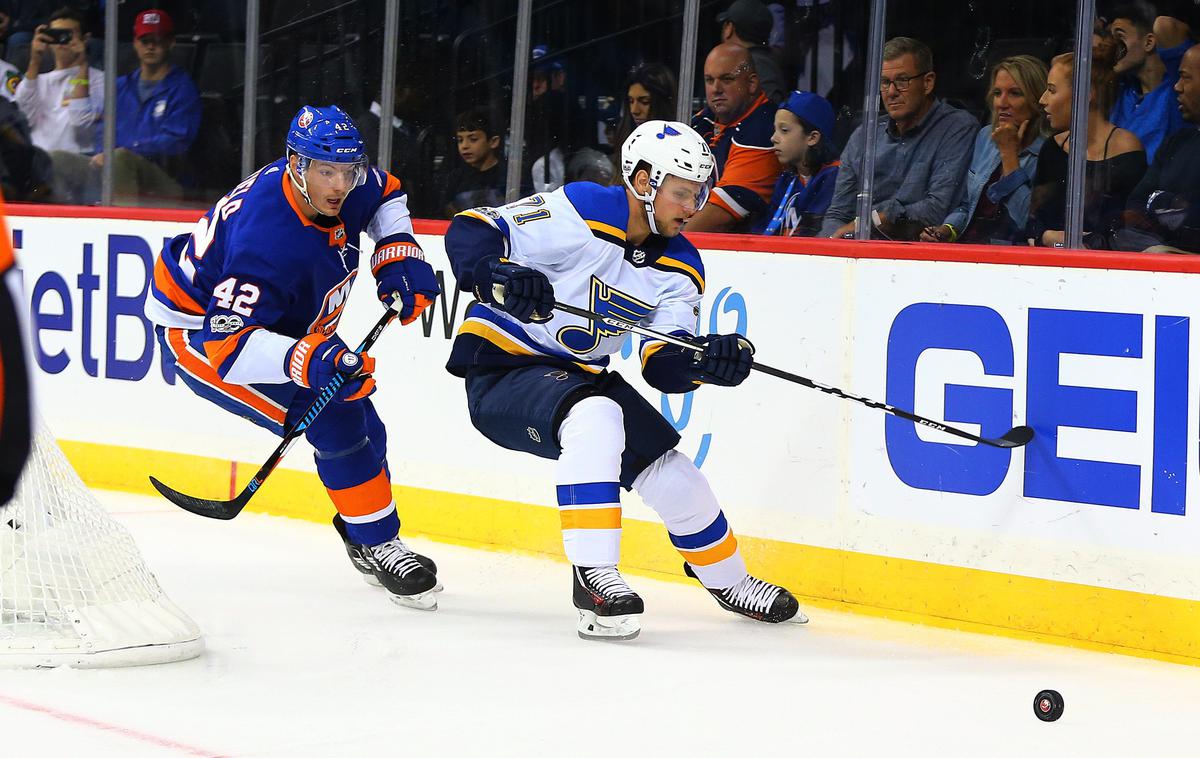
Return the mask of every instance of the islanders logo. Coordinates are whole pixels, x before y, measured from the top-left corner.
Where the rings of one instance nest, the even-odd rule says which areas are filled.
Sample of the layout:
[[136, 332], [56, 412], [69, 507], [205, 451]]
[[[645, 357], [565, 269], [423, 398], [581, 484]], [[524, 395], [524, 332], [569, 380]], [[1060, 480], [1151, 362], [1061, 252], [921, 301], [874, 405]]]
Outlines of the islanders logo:
[[312, 122], [314, 117], [312, 112], [309, 109], [305, 108], [298, 119], [297, 123], [300, 128], [307, 128]]
[[330, 335], [334, 333], [348, 299], [358, 269], [348, 274], [344, 279], [328, 291], [325, 296], [317, 318], [309, 326], [308, 333], [320, 332], [326, 335]]

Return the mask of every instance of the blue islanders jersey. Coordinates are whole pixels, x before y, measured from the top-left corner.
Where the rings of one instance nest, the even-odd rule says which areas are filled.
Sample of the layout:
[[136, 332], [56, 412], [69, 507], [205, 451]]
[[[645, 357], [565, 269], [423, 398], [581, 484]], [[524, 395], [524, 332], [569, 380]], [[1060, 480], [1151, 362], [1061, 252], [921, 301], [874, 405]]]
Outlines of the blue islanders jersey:
[[[704, 269], [696, 248], [681, 235], [668, 239], [652, 234], [641, 246], [627, 242], [629, 209], [624, 186], [606, 187], [582, 181], [497, 208], [483, 207], [464, 211], [456, 216], [447, 235], [447, 251], [461, 288], [473, 289], [473, 271], [479, 259], [494, 255], [542, 271], [551, 282], [556, 300], [676, 335], [694, 335], [704, 286]], [[627, 337], [625, 331], [557, 311], [547, 322], [522, 324], [501, 309], [477, 301], [470, 309], [456, 337], [447, 369], [462, 377], [471, 369], [537, 364], [561, 365], [600, 373]], [[650, 339], [641, 345], [643, 364], [666, 344]]]
[[312, 332], [334, 333], [358, 271], [360, 235], [365, 232], [378, 246], [392, 241], [415, 245], [406, 195], [395, 177], [376, 168], [368, 171], [366, 183], [350, 191], [338, 217], [306, 218], [289, 190], [286, 159], [280, 159], [258, 170], [221, 199], [197, 223], [193, 232], [175, 237], [165, 245], [156, 266], [144, 313], [154, 324], [186, 331], [188, 359], [206, 361], [225, 382], [239, 384], [288, 382], [284, 359], [296, 340]]

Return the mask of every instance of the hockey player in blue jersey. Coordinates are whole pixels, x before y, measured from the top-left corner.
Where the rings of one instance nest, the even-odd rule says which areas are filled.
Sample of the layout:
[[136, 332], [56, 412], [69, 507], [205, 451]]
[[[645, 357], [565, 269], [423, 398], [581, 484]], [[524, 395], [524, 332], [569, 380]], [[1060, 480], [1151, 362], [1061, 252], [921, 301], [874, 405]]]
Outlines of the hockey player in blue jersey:
[[573, 566], [573, 602], [579, 612], [578, 632], [583, 638], [628, 639], [638, 636], [643, 602], [617, 571], [621, 530], [620, 486], [634, 490], [661, 516], [690, 576], [697, 578], [724, 608], [766, 622], [807, 621], [789, 591], [749, 575], [725, 516], [705, 477], [688, 458], [674, 449], [680, 438], [672, 425], [617, 373], [607, 370], [608, 356], [619, 350], [627, 332], [552, 310], [555, 299], [703, 343], [703, 354], [651, 340], [641, 344], [642, 374], [650, 385], [666, 393], [685, 393], [703, 384], [735, 386], [747, 377], [753, 361], [750, 343], [736, 334], [695, 337], [705, 273], [697, 251], [679, 232], [704, 203], [713, 184], [714, 159], [705, 141], [682, 122], [649, 121], [636, 129], [622, 146], [624, 188], [579, 182], [498, 208], [475, 208], [456, 215], [448, 231], [445, 244], [459, 287], [477, 297], [454, 341], [447, 370], [465, 379], [470, 417], [479, 431], [500, 446], [557, 460], [555, 478], [566, 555]]
[[163, 350], [174, 358], [180, 379], [197, 394], [280, 435], [306, 410], [319, 390], [337, 374], [353, 376], [305, 432], [314, 449], [317, 472], [337, 511], [334, 522], [356, 569], [371, 583], [383, 585], [398, 604], [425, 609], [436, 609], [436, 565], [402, 543], [386, 458], [386, 428], [368, 397], [375, 389], [372, 356], [354, 353], [335, 332], [359, 268], [359, 235], [365, 231], [376, 243], [371, 266], [381, 301], [401, 300], [400, 323], [412, 323], [440, 292], [436, 279], [413, 235], [406, 194], [395, 177], [368, 164], [363, 141], [353, 121], [339, 107], [304, 107], [294, 117], [286, 138], [286, 156], [263, 167], [221, 198], [189, 234], [177, 236], [164, 246], [145, 307]]

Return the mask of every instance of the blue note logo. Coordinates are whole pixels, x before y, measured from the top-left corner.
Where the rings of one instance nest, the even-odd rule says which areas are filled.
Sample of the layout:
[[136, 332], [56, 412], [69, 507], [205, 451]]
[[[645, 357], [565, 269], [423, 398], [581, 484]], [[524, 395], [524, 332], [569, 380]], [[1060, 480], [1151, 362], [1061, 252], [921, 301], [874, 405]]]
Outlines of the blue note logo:
[[680, 136], [681, 133], [669, 125], [666, 125], [661, 132], [655, 136], [659, 139], [663, 139], [668, 136]]
[[[593, 275], [591, 279], [590, 309], [600, 315], [612, 317], [636, 324], [649, 314], [653, 306], [611, 287]], [[556, 339], [570, 351], [577, 354], [587, 354], [596, 349], [603, 338], [618, 337], [624, 334], [626, 330], [611, 326], [588, 319], [584, 325], [572, 325], [564, 327], [557, 332]]]

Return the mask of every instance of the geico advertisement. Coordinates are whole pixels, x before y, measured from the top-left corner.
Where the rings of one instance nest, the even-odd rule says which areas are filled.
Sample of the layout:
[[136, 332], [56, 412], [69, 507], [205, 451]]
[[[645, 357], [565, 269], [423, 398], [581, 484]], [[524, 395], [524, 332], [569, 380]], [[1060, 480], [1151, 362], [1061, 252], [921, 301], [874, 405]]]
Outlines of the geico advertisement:
[[[742, 331], [754, 342], [760, 361], [990, 437], [1025, 422], [1038, 432], [1029, 447], [1012, 451], [967, 443], [861, 405], [757, 373], [736, 389], [707, 387], [689, 395], [663, 396], [639, 381], [636, 346], [632, 337], [613, 361], [684, 436], [680, 446], [708, 474], [738, 531], [781, 540], [1192, 597], [1200, 596], [1200, 532], [1188, 492], [1198, 461], [1188, 289], [1195, 286], [1190, 275], [706, 251], [707, 287], [699, 333]], [[11, 222], [24, 274], [43, 411], [60, 437], [258, 462], [274, 447], [273, 436], [192, 396], [163, 361], [140, 308], [162, 240], [190, 230], [190, 224], [118, 220], [65, 220], [16, 217]], [[552, 463], [495, 448], [469, 425], [462, 384], [442, 367], [471, 296], [455, 291], [439, 236], [420, 238], [447, 292], [421, 318], [406, 328], [394, 323], [375, 349], [380, 390], [374, 398], [388, 427], [395, 480], [418, 486], [553, 506]], [[359, 341], [380, 313], [371, 281], [356, 286], [338, 331], [350, 344]], [[310, 453], [297, 448], [283, 465], [312, 470]], [[627, 516], [654, 518], [630, 495]]]

